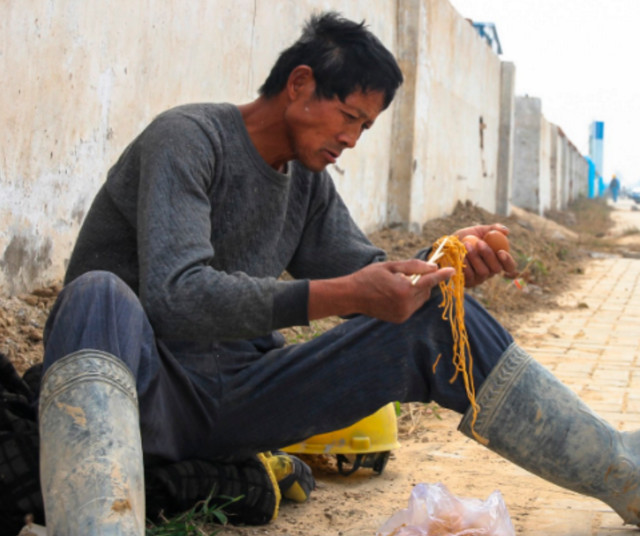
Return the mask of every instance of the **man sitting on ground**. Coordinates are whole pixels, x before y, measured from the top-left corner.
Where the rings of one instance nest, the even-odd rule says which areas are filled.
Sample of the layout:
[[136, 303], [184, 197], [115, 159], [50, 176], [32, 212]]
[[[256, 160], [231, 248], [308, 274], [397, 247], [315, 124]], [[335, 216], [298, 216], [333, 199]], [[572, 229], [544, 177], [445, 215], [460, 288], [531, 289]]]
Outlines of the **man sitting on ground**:
[[[158, 116], [126, 149], [110, 171], [85, 220], [69, 263], [64, 287], [46, 325], [45, 375], [40, 396], [41, 470], [47, 522], [52, 534], [143, 534], [145, 521], [142, 460], [241, 460], [350, 425], [392, 401], [434, 401], [463, 415], [460, 430], [470, 436], [472, 412], [462, 379], [449, 383], [454, 373], [451, 326], [441, 318], [439, 283], [450, 278], [455, 270], [425, 261], [425, 250], [412, 259], [389, 262], [355, 224], [325, 168], [357, 143], [391, 102], [403, 78], [394, 57], [366, 27], [330, 12], [311, 18], [298, 41], [281, 54], [255, 100], [246, 104], [194, 104], [177, 107]], [[629, 523], [639, 523], [638, 434], [620, 434], [588, 410], [573, 393], [515, 344], [510, 334], [470, 296], [464, 305], [480, 414], [474, 428], [490, 448], [523, 467], [562, 486], [604, 500]], [[515, 274], [515, 260], [505, 251], [494, 253], [482, 240], [466, 254], [465, 284], [472, 287], [499, 273]], [[336, 315], [350, 319], [309, 342], [287, 346], [277, 330]], [[495, 224], [456, 231], [458, 237], [474, 233], [480, 240]], [[294, 279], [278, 278], [286, 270]]]

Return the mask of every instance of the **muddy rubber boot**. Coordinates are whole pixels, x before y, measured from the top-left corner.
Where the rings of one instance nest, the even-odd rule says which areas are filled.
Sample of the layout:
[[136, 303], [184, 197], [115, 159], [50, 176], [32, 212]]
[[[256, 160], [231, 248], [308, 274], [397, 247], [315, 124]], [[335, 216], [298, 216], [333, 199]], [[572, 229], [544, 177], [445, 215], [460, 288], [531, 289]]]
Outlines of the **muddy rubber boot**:
[[83, 350], [64, 357], [52, 365], [43, 378], [39, 404], [40, 454], [40, 472], [48, 536], [142, 536], [145, 532], [145, 515], [143, 465], [135, 380], [123, 362], [108, 353], [91, 350]]
[[[618, 432], [594, 413], [567, 387], [514, 343], [509, 347], [497, 365], [482, 385], [476, 398], [480, 408], [474, 430], [489, 442], [487, 447], [521, 467], [551, 482], [576, 492], [600, 499], [612, 508], [629, 524], [640, 524], [640, 432]], [[458, 427], [466, 436], [473, 437], [471, 429], [472, 413], [469, 409]]]

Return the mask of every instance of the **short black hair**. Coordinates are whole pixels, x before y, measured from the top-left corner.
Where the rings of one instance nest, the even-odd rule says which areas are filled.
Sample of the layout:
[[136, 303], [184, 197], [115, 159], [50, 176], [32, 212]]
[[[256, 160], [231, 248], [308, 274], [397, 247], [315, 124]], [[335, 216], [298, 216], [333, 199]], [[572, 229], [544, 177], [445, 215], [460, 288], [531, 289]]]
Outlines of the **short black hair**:
[[384, 108], [387, 108], [393, 99], [396, 91], [403, 81], [402, 73], [394, 57], [384, 46], [367, 28], [364, 21], [357, 23], [342, 17], [339, 13], [331, 11], [312, 16], [306, 24], [300, 38], [291, 46], [282, 52], [264, 83], [259, 90], [260, 96], [273, 97], [285, 88], [290, 73], [299, 65], [307, 65], [312, 69], [316, 85], [317, 97], [332, 98], [336, 95], [343, 102], [353, 91], [381, 91], [384, 95]]

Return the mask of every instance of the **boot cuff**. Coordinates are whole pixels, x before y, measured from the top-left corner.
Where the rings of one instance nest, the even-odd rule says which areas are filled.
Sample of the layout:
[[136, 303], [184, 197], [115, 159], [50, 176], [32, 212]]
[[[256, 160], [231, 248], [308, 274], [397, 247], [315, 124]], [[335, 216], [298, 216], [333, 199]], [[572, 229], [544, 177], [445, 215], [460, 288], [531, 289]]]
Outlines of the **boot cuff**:
[[[488, 377], [482, 384], [477, 394], [476, 399], [480, 409], [473, 429], [482, 437], [487, 437], [488, 429], [494, 419], [494, 415], [499, 411], [512, 384], [517, 381], [526, 368], [532, 357], [514, 342], [505, 351]], [[473, 417], [473, 412], [471, 406], [465, 413], [457, 429], [469, 437], [474, 437], [471, 428]]]
[[77, 351], [58, 360], [47, 370], [42, 380], [40, 395], [40, 410], [44, 409], [48, 402], [57, 396], [60, 392], [80, 383], [88, 381], [101, 381], [112, 385], [121, 391], [137, 404], [137, 396], [135, 380], [130, 370], [122, 361], [111, 354], [102, 351], [89, 349]]

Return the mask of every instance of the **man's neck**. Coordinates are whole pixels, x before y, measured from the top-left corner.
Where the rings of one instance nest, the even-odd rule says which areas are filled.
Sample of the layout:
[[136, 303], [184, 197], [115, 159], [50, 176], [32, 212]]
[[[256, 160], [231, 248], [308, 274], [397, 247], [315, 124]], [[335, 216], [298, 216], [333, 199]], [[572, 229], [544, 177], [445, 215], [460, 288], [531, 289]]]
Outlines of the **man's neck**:
[[268, 165], [277, 170], [282, 172], [286, 170], [287, 164], [293, 157], [284, 121], [284, 109], [278, 96], [269, 99], [260, 97], [249, 103], [238, 106], [250, 138], [258, 152]]

